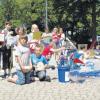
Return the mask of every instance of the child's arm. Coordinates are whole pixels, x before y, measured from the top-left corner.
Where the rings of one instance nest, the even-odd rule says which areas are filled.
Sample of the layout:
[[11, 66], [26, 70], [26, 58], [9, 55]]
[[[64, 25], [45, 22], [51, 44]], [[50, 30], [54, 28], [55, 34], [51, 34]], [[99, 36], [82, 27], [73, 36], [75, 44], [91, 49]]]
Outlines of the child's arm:
[[25, 70], [21, 60], [19, 56], [16, 56], [17, 63], [19, 63], [19, 65], [23, 73], [25, 73]]
[[66, 49], [65, 48], [65, 47], [60, 47], [62, 48], [55, 49], [51, 48], [50, 51], [55, 52], [53, 53], [58, 52]]
[[32, 69], [33, 68], [31, 58], [30, 61], [30, 65], [29, 63], [30, 69], [31, 71]]
[[46, 35], [43, 34], [41, 38], [43, 39], [48, 37], [52, 37], [52, 34], [44, 34]]

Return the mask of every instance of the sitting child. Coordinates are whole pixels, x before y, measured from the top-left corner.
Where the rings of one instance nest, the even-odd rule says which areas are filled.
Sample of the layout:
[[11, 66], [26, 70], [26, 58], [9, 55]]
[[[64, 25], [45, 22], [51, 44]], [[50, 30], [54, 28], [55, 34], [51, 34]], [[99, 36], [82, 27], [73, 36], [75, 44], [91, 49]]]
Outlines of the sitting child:
[[29, 83], [30, 83], [30, 73], [32, 69], [32, 66], [30, 56], [30, 50], [28, 46], [27, 45], [27, 36], [21, 36], [20, 35], [19, 39], [18, 43], [19, 42], [17, 46], [16, 47], [16, 52], [15, 56], [16, 60], [16, 75], [12, 77], [10, 77], [9, 76], [8, 81], [11, 82], [22, 85], [22, 84]]
[[39, 78], [40, 81], [50, 81], [50, 77], [48, 76], [46, 76], [46, 68], [48, 67], [48, 63], [46, 59], [43, 55], [41, 55], [42, 50], [41, 45], [37, 45], [34, 49], [34, 53], [31, 54], [31, 59], [33, 67], [33, 71], [32, 74], [33, 78], [35, 75], [38, 79]]

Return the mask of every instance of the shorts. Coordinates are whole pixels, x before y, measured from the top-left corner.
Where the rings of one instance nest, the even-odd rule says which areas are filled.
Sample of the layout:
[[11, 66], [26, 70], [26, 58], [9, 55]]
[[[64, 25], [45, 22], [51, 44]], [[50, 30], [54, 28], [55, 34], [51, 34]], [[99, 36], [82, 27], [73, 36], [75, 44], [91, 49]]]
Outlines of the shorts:
[[26, 83], [26, 84], [30, 83], [30, 72], [24, 73], [20, 70], [17, 70], [16, 75], [17, 73], [18, 79], [16, 80], [16, 84], [22, 85]]

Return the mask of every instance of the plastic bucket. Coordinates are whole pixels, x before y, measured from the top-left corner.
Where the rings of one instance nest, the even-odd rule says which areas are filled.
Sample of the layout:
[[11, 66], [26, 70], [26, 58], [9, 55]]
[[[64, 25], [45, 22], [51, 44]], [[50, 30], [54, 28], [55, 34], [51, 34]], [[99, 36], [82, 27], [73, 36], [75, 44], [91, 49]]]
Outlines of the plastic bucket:
[[58, 78], [59, 82], [64, 82], [64, 83], [69, 81], [69, 69], [66, 67], [58, 67]]

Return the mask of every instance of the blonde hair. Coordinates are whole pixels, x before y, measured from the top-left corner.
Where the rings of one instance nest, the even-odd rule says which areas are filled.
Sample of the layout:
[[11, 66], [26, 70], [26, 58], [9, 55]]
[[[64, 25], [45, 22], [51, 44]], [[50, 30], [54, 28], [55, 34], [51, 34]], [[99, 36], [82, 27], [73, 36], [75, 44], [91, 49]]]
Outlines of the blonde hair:
[[31, 28], [31, 32], [34, 32], [34, 29], [39, 27], [35, 24], [33, 24]]
[[44, 45], [42, 44], [37, 44], [34, 50], [37, 50], [37, 48], [40, 48], [40, 52], [42, 53], [44, 49]]

